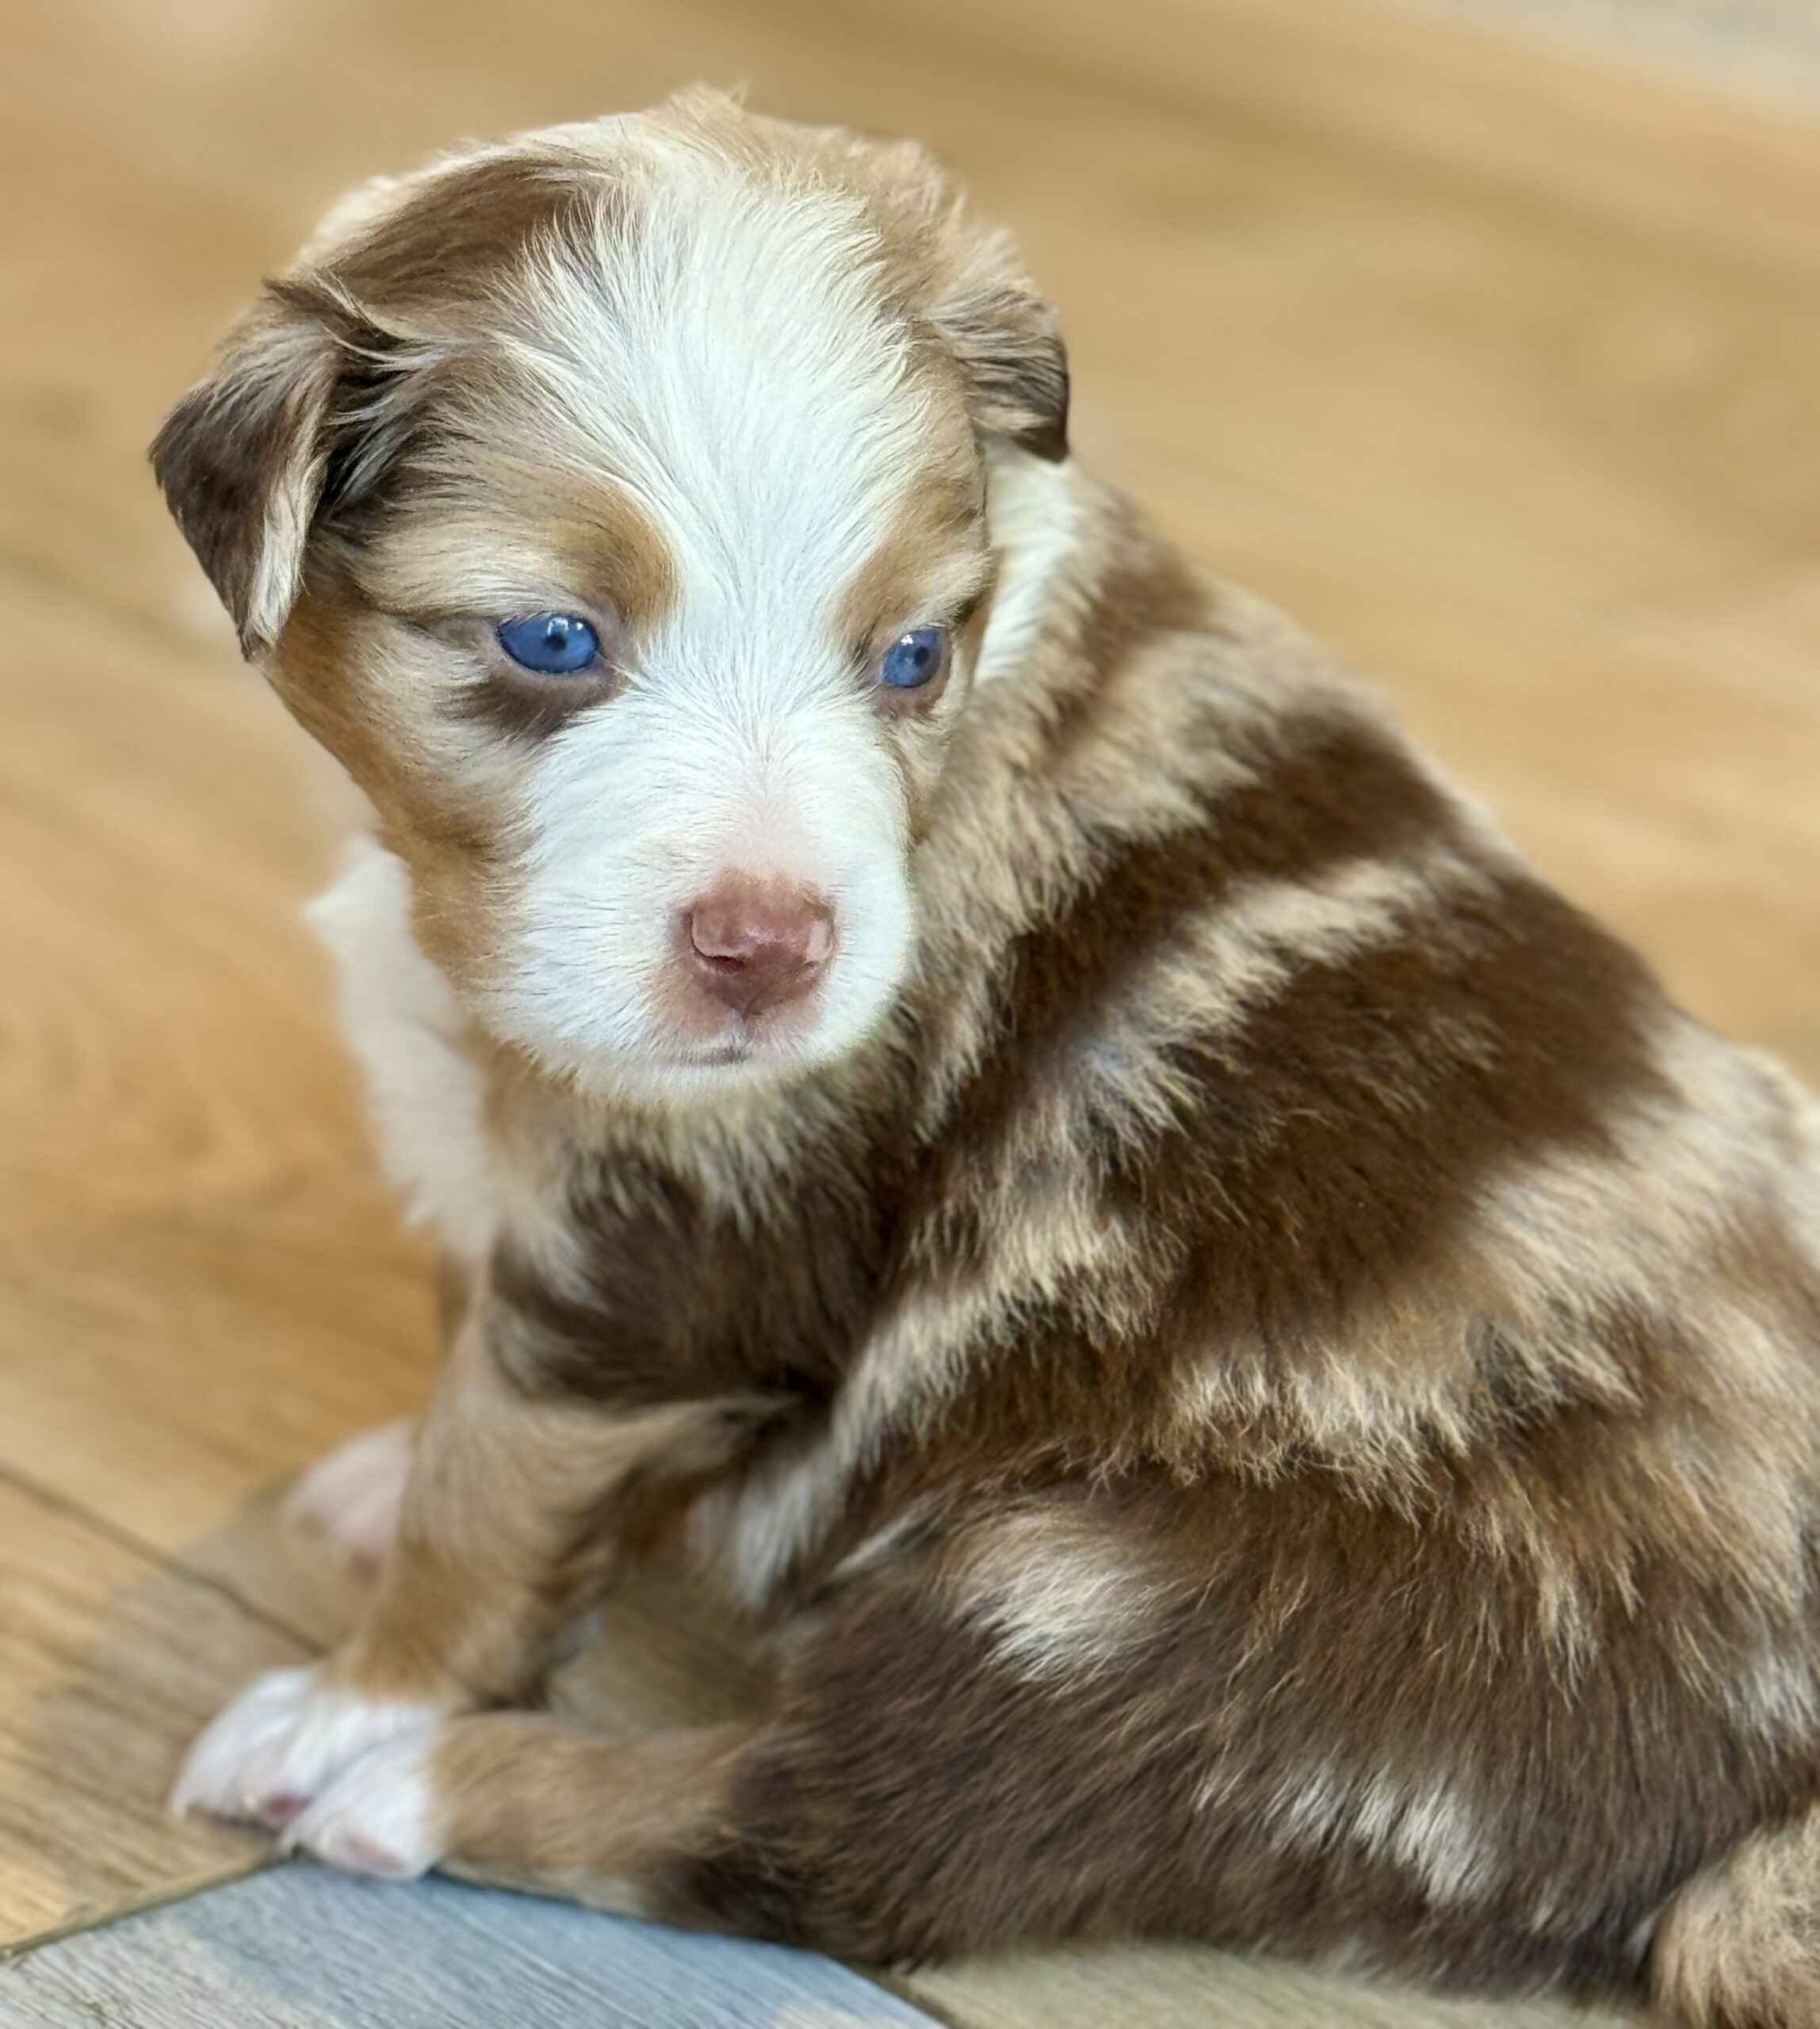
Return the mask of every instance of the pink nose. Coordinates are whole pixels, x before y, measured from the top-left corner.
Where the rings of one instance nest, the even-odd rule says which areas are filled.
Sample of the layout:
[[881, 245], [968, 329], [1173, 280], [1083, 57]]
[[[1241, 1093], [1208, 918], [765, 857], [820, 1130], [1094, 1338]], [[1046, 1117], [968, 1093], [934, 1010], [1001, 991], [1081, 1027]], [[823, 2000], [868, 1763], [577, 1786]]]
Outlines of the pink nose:
[[812, 990], [833, 946], [835, 921], [824, 898], [806, 888], [732, 878], [724, 881], [686, 913], [686, 956], [705, 989], [738, 1014], [748, 1018], [802, 998]]

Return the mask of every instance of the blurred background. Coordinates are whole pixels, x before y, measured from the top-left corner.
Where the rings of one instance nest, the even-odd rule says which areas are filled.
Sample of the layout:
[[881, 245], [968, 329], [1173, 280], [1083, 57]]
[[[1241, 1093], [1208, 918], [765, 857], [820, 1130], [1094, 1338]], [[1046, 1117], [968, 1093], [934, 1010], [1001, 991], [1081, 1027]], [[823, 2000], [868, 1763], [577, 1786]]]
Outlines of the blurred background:
[[[296, 919], [328, 857], [292, 732], [247, 673], [152, 487], [143, 447], [229, 318], [344, 185], [454, 139], [644, 103], [693, 78], [746, 86], [761, 110], [922, 136], [958, 166], [1063, 308], [1075, 373], [1077, 453], [1138, 491], [1199, 560], [1279, 599], [1388, 689], [1417, 731], [1569, 892], [1639, 942], [1695, 1010], [1820, 1075], [1820, 12], [1810, 0], [15, 0], [0, 15], [0, 1946], [38, 1939], [245, 1872], [259, 1849], [220, 1830], [166, 1825], [158, 1805], [178, 1742], [248, 1670], [311, 1653], [346, 1606], [272, 1524], [273, 1488], [351, 1429], [411, 1405], [431, 1358], [426, 1267], [373, 1179], [319, 962]], [[1117, 2020], [1130, 1978], [1071, 1985], [922, 1990], [968, 2027]], [[0, 2023], [91, 2020], [54, 2012], [58, 1946], [0, 1970]]]

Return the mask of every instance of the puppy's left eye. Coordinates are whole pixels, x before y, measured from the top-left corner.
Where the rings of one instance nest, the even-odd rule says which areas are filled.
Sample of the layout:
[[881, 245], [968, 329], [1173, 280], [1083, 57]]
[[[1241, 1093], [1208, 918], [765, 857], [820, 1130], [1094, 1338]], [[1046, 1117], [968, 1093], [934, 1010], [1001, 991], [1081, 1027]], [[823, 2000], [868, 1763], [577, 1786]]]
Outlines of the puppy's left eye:
[[946, 628], [931, 625], [906, 632], [886, 651], [878, 666], [878, 681], [897, 690], [913, 690], [927, 684], [942, 671], [948, 654], [948, 633]]
[[496, 629], [496, 638], [507, 656], [522, 667], [541, 674], [575, 674], [594, 667], [599, 660], [600, 644], [597, 632], [588, 621], [576, 615], [552, 612], [501, 623]]

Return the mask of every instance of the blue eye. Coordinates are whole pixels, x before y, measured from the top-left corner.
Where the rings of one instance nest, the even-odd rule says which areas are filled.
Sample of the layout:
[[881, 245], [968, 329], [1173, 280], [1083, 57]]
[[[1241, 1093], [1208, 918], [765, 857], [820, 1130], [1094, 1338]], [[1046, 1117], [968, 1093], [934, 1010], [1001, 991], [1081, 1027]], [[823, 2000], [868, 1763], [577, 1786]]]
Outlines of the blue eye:
[[881, 682], [897, 689], [914, 689], [924, 686], [941, 672], [946, 661], [948, 642], [947, 629], [933, 625], [915, 629], [901, 636], [885, 652], [878, 665], [878, 677]]
[[595, 629], [585, 620], [572, 613], [546, 613], [500, 624], [495, 632], [499, 644], [510, 659], [527, 669], [549, 674], [572, 674], [592, 667], [599, 659], [599, 641]]

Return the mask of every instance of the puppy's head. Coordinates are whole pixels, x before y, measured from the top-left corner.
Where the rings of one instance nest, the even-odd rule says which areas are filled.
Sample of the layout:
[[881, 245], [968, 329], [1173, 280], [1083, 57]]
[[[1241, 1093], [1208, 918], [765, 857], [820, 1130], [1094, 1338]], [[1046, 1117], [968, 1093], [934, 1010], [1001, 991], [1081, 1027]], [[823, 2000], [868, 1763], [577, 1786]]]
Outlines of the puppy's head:
[[995, 443], [1063, 456], [1067, 377], [1052, 313], [920, 151], [764, 121], [701, 94], [648, 115], [537, 134], [356, 193], [230, 334], [218, 371], [178, 404], [153, 449], [159, 477], [182, 528], [281, 695], [368, 793], [385, 842], [411, 868], [419, 937], [489, 1029], [590, 1087], [658, 1099], [790, 1074], [850, 1050], [881, 1015], [909, 962], [912, 850], [950, 732], [965, 702], [995, 571], [984, 514], [985, 454]]

